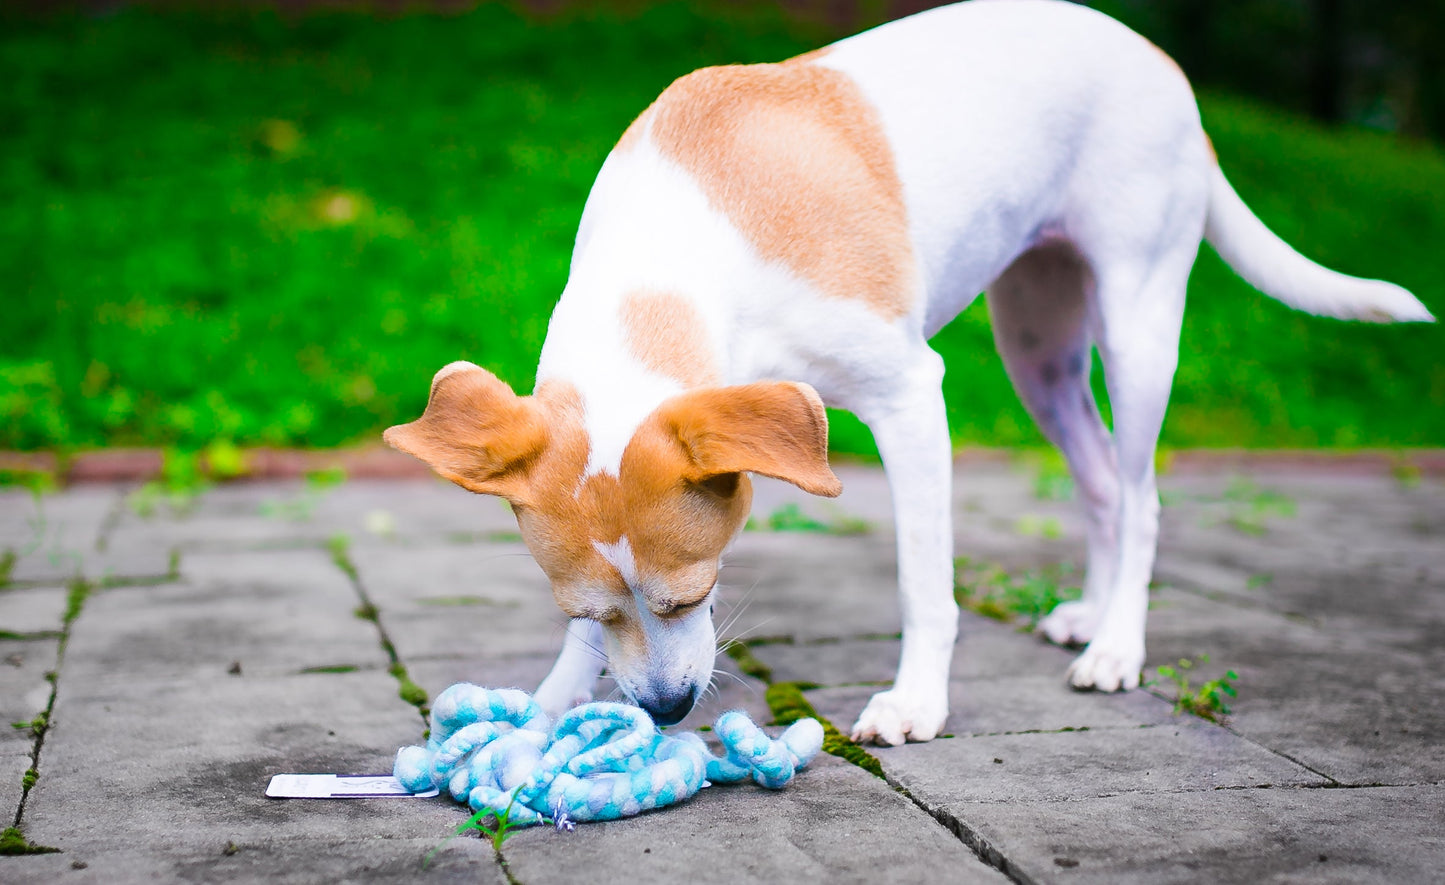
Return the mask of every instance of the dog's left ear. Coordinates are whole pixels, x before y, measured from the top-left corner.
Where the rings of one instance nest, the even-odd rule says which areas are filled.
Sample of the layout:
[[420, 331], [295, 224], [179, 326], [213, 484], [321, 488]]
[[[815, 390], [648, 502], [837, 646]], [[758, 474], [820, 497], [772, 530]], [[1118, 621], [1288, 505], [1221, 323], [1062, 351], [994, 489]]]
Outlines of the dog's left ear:
[[807, 384], [787, 382], [761, 382], [744, 385], [693, 390], [669, 399], [660, 406], [657, 413], [665, 428], [676, 436], [688, 465], [684, 477], [693, 483], [729, 473], [751, 472], [784, 480], [812, 494], [836, 498], [843, 486], [829, 467], [827, 456], [828, 428], [826, 410], [818, 394]]
[[425, 461], [441, 476], [473, 492], [514, 498], [525, 492], [528, 467], [545, 446], [548, 439], [542, 414], [530, 397], [518, 397], [508, 385], [489, 372], [469, 362], [460, 361], [449, 364], [435, 374], [424, 415], [414, 422], [389, 428], [384, 434], [386, 444]]

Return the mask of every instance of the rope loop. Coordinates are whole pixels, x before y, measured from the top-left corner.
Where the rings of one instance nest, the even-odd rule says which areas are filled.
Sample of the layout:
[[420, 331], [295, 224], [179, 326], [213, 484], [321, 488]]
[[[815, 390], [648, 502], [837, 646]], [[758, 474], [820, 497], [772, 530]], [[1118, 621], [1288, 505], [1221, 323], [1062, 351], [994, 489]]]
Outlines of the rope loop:
[[725, 749], [722, 756], [713, 755], [698, 734], [663, 735], [643, 709], [627, 704], [600, 701], [577, 706], [563, 715], [554, 726], [527, 692], [457, 683], [438, 695], [431, 713], [431, 733], [426, 745], [401, 748], [393, 770], [399, 782], [415, 792], [439, 787], [477, 812], [486, 808], [518, 825], [542, 824], [552, 818], [585, 821], [612, 820], [671, 805], [689, 798], [709, 782], [732, 783], [750, 779], [769, 789], [780, 789], [819, 752], [824, 732], [815, 719], [798, 720], [777, 739], [770, 738], [743, 711], [729, 711], [718, 718], [714, 731]]

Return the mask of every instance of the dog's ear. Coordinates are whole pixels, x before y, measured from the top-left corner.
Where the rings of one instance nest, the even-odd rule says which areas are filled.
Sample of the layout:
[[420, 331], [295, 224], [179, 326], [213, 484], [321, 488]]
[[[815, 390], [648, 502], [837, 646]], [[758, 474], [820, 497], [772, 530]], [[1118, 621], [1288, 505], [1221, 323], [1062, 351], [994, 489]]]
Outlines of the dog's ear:
[[761, 382], [745, 385], [693, 390], [669, 399], [657, 410], [665, 428], [677, 437], [688, 465], [684, 477], [693, 483], [732, 473], [752, 472], [787, 481], [812, 494], [836, 498], [843, 486], [829, 467], [827, 456], [828, 426], [824, 405], [816, 392], [806, 384], [786, 382]]
[[473, 492], [511, 497], [521, 493], [527, 468], [546, 445], [546, 428], [540, 410], [530, 398], [518, 397], [508, 385], [489, 372], [469, 362], [459, 361], [443, 367], [433, 378], [428, 405], [419, 420], [387, 429], [383, 438], [388, 445], [425, 461], [441, 476]]

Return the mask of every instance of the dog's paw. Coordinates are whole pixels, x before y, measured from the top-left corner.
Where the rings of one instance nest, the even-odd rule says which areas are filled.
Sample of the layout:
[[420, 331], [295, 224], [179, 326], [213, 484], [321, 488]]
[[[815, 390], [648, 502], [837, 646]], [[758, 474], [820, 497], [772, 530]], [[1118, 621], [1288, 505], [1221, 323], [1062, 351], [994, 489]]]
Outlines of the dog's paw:
[[903, 692], [897, 689], [875, 693], [852, 729], [851, 737], [855, 742], [894, 746], [900, 745], [907, 741], [922, 742], [932, 740], [941, 730], [947, 715], [946, 693], [931, 694]]
[[1052, 643], [1063, 646], [1074, 645], [1084, 645], [1092, 641], [1099, 617], [1099, 613], [1093, 605], [1078, 601], [1059, 603], [1049, 615], [1040, 620], [1037, 630]]
[[1144, 660], [1144, 650], [1141, 643], [1107, 642], [1095, 639], [1071, 665], [1066, 677], [1071, 686], [1080, 690], [1095, 690], [1109, 692], [1137, 688], [1140, 682], [1140, 674]]

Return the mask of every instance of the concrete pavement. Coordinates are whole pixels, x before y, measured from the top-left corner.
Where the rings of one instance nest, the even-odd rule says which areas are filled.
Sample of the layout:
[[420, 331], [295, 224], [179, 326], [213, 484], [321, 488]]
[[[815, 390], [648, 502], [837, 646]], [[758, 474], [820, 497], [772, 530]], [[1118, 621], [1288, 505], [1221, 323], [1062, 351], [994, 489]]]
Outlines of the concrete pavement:
[[[83, 485], [36, 499], [21, 491], [0, 492], [0, 554], [14, 552], [0, 597], [0, 714], [31, 726], [0, 732], [0, 806], [29, 844], [59, 852], [0, 857], [0, 882], [286, 881], [699, 882], [1439, 881], [1445, 857], [1445, 484], [1254, 464], [1245, 475], [1202, 472], [1164, 476], [1165, 514], [1149, 630], [1149, 667], [1210, 656], [1190, 672], [1191, 688], [1233, 669], [1239, 696], [1223, 725], [1172, 712], [1173, 684], [1114, 696], [1070, 692], [1061, 678], [1071, 656], [1028, 635], [1029, 607], [1077, 582], [1083, 531], [1063, 482], [1036, 464], [998, 459], [958, 465], [955, 532], [976, 608], [1013, 621], [963, 612], [947, 737], [923, 745], [867, 749], [887, 778], [827, 755], [782, 792], [719, 786], [678, 807], [615, 823], [522, 831], [505, 842], [500, 859], [478, 838], [451, 839], [424, 869], [422, 860], [467, 814], [448, 800], [281, 801], [262, 796], [272, 773], [388, 771], [396, 747], [420, 740], [424, 723], [416, 702], [457, 681], [535, 687], [559, 646], [564, 622], [502, 505], [435, 481], [351, 481], [337, 486], [273, 481], [223, 486], [157, 504], [124, 485]], [[887, 487], [876, 468], [843, 466], [844, 498], [814, 502], [779, 484], [759, 483], [754, 521], [727, 560], [719, 619], [748, 646], [739, 663], [721, 655], [716, 695], [684, 724], [693, 728], [736, 706], [767, 722], [766, 683], [797, 692], [844, 732], [896, 663], [899, 623]]]

